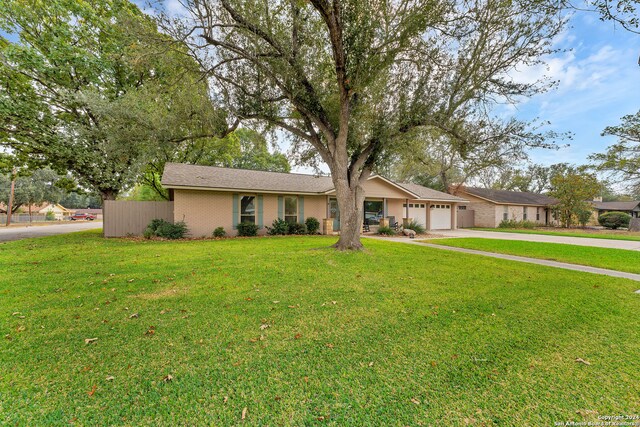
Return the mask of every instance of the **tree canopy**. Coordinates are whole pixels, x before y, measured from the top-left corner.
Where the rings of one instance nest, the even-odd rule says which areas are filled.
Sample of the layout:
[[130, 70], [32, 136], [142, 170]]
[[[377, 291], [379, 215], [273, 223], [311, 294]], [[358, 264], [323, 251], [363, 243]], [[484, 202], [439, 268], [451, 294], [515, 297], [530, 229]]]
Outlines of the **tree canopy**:
[[201, 80], [198, 65], [186, 55], [182, 47], [157, 31], [156, 24], [133, 4], [125, 0], [102, 0], [94, 2], [80, 2], [73, 0], [27, 1], [7, 0], [0, 3], [0, 29], [19, 37], [17, 42], [0, 39], [0, 142], [22, 155], [40, 159], [62, 171], [69, 171], [86, 187], [95, 190], [105, 199], [111, 199], [135, 181], [142, 167], [160, 147], [191, 139], [225, 135], [227, 128], [224, 114], [212, 106], [206, 81]]
[[546, 88], [549, 82], [520, 83], [509, 76], [517, 67], [539, 63], [542, 55], [551, 52], [551, 40], [563, 27], [559, 5], [549, 2], [487, 0], [473, 3], [425, 0], [373, 1], [344, 0], [276, 1], [213, 0], [209, 1], [188, 0], [184, 2], [191, 16], [173, 25], [174, 34], [189, 43], [194, 55], [208, 71], [219, 100], [234, 115], [244, 120], [257, 120], [288, 131], [300, 158], [308, 160], [321, 159], [330, 169], [341, 213], [341, 235], [336, 247], [343, 249], [360, 249], [359, 233], [364, 195], [361, 185], [376, 169], [381, 158], [389, 154], [398, 140], [417, 129], [432, 129], [444, 133], [463, 154], [468, 147], [509, 133], [509, 122], [503, 123], [491, 113], [496, 102], [509, 102], [520, 96], [530, 96]]

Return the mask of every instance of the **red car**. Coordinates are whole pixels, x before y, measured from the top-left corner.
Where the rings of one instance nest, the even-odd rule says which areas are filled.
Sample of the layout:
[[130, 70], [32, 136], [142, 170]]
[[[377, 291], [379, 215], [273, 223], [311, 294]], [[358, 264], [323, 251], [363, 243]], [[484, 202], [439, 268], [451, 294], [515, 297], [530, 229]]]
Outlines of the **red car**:
[[96, 216], [91, 214], [83, 213], [78, 213], [80, 214], [75, 214], [69, 217], [71, 221], [81, 220], [85, 220], [92, 221], [96, 219]]

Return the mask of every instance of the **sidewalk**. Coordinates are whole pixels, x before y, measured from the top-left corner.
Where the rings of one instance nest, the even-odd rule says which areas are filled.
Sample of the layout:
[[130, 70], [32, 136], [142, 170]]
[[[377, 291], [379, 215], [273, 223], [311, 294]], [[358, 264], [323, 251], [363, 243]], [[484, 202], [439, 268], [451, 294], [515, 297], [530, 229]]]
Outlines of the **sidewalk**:
[[367, 238], [428, 247], [438, 249], [464, 253], [526, 263], [577, 271], [628, 279], [640, 282], [640, 274], [631, 273], [579, 265], [533, 258], [503, 254], [463, 248], [452, 247], [436, 244], [438, 243], [425, 243], [414, 239], [395, 237], [362, 236]]

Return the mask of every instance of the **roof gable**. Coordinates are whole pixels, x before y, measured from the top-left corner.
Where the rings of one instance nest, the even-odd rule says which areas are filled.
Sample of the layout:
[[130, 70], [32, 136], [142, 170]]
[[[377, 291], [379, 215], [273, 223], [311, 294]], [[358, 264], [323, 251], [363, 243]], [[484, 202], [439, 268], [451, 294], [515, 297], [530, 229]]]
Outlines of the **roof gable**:
[[[319, 176], [303, 174], [273, 172], [171, 163], [167, 163], [162, 178], [162, 185], [170, 189], [184, 189], [271, 193], [290, 194], [307, 194], [322, 195], [335, 193], [333, 182], [330, 176]], [[464, 201], [464, 199], [415, 184], [397, 183], [378, 174], [370, 177], [363, 185], [366, 195], [370, 197], [414, 199], [423, 200]]]
[[627, 211], [640, 210], [640, 201], [631, 201], [627, 202], [593, 202], [593, 206], [597, 209], [600, 210]]

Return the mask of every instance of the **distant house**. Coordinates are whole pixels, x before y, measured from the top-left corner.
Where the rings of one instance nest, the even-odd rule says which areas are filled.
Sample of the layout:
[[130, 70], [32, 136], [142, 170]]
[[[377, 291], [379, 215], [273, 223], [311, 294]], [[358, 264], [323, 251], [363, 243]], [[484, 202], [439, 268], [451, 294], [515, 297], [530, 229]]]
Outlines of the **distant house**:
[[56, 203], [51, 203], [37, 211], [37, 213], [46, 215], [47, 213], [52, 212], [56, 220], [64, 220], [74, 213], [73, 212], [61, 205]]
[[478, 227], [497, 228], [502, 220], [531, 221], [541, 225], [551, 225], [557, 222], [552, 213], [551, 207], [557, 203], [556, 199], [540, 194], [524, 192], [468, 187], [460, 187], [455, 194], [465, 199], [470, 203], [460, 205], [457, 209], [474, 211], [473, 216], [473, 226]]
[[613, 211], [622, 212], [626, 213], [630, 215], [634, 218], [640, 218], [640, 201], [618, 202], [611, 202], [593, 201], [592, 203], [598, 217], [604, 213]]

